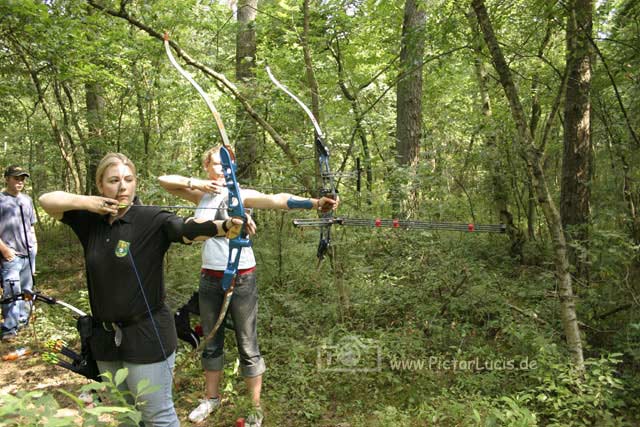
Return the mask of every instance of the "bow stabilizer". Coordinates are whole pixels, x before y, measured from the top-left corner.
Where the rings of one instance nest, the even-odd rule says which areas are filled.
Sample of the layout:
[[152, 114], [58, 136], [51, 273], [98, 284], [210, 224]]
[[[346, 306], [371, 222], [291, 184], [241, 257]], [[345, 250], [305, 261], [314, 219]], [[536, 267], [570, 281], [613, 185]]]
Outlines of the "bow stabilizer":
[[436, 230], [465, 232], [506, 233], [506, 224], [482, 224], [466, 223], [444, 222], [434, 222], [414, 220], [384, 219], [377, 218], [373, 219], [334, 217], [336, 218], [302, 219], [296, 219], [292, 220], [294, 226], [299, 228], [314, 227], [322, 227], [328, 224], [332, 224], [344, 226], [353, 226], [379, 228], [392, 228], [413, 229]]

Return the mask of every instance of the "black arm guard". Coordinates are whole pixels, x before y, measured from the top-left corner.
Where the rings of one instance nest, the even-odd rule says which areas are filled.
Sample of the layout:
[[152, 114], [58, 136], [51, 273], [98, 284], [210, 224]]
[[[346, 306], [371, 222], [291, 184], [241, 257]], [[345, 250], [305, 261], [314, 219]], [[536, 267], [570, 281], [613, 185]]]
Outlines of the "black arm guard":
[[218, 235], [219, 229], [213, 220], [197, 220], [191, 217], [183, 221], [170, 221], [167, 223], [166, 230], [171, 241], [185, 241], [189, 242], [194, 240], [199, 237], [214, 237]]

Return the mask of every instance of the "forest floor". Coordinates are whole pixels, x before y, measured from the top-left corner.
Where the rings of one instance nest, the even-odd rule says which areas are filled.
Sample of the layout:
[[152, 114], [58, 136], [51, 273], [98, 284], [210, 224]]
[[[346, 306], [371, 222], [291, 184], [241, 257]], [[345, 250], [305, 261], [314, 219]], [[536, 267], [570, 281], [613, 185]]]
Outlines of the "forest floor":
[[[27, 328], [22, 330], [13, 341], [0, 341], [0, 357], [13, 355], [20, 350], [26, 350], [27, 353], [13, 360], [0, 360], [0, 396], [8, 394], [14, 395], [19, 392], [27, 392], [40, 391], [52, 394], [59, 403], [61, 408], [57, 413], [61, 416], [80, 416], [80, 411], [75, 402], [58, 390], [63, 390], [76, 395], [80, 395], [80, 388], [91, 381], [61, 367], [53, 365], [43, 360], [42, 355], [47, 351], [43, 346], [44, 341], [42, 335], [36, 332], [38, 325], [38, 318], [34, 323]], [[187, 346], [180, 348], [180, 356], [182, 360], [174, 379], [174, 400], [180, 420], [183, 425], [189, 425], [188, 414], [198, 403], [200, 387], [194, 388], [191, 382], [203, 379], [203, 375], [198, 375], [184, 366], [192, 364], [190, 359], [197, 360]], [[230, 419], [222, 425], [235, 425], [234, 415], [228, 411], [234, 411], [234, 406], [229, 400], [223, 400], [224, 408], [222, 412]], [[221, 414], [217, 418], [221, 418], [225, 415]]]
[[[502, 236], [455, 236], [426, 234], [419, 239], [383, 231], [373, 235], [347, 235], [362, 252], [342, 250], [342, 258], [334, 258], [336, 274], [330, 274], [328, 261], [314, 269], [316, 236], [277, 232], [283, 242], [258, 236], [253, 240], [259, 267], [260, 310], [259, 315], [260, 349], [268, 365], [262, 395], [266, 426], [308, 427], [525, 426], [560, 425], [605, 425], [625, 427], [638, 425], [637, 370], [626, 373], [618, 369], [618, 356], [608, 356], [618, 348], [591, 349], [587, 382], [576, 382], [565, 351], [554, 297], [554, 275], [549, 266], [520, 266], [508, 257]], [[55, 397], [63, 415], [75, 417], [81, 422], [83, 409], [62, 391], [76, 397], [88, 379], [43, 361], [44, 343], [50, 338], [64, 339], [71, 348], [80, 348], [73, 313], [59, 306], [36, 302], [32, 323], [12, 342], [0, 342], [0, 357], [27, 346], [33, 353], [15, 361], [0, 361], [0, 396], [38, 390]], [[89, 312], [81, 246], [67, 227], [54, 227], [40, 234], [41, 250], [37, 260], [37, 290]], [[243, 379], [239, 375], [234, 335], [226, 331], [224, 377], [221, 385], [222, 407], [201, 425], [234, 426], [237, 419], [247, 415], [250, 403]], [[173, 310], [183, 305], [198, 287], [199, 248], [173, 244], [165, 263], [167, 302]], [[174, 375], [174, 401], [181, 424], [189, 427], [188, 414], [203, 396], [204, 378], [199, 355], [180, 341]], [[416, 364], [434, 359], [445, 361], [536, 361], [525, 369], [461, 369]], [[527, 312], [534, 313], [546, 322], [533, 322]], [[339, 247], [342, 234], [336, 233], [333, 246]], [[397, 361], [416, 362], [398, 367]], [[580, 386], [580, 396], [573, 391]]]
[[41, 391], [53, 393], [64, 408], [59, 411], [59, 415], [68, 416], [78, 415], [79, 411], [70, 399], [60, 393], [55, 392], [60, 389], [71, 391], [77, 390], [89, 381], [79, 375], [75, 375], [62, 368], [48, 363], [42, 360], [38, 344], [39, 340], [35, 335], [34, 328], [30, 327], [21, 331], [17, 338], [10, 342], [4, 341], [0, 342], [0, 356], [7, 357], [15, 354], [17, 350], [27, 350], [26, 354], [14, 360], [0, 360], [0, 396], [7, 394], [14, 394], [18, 392]]

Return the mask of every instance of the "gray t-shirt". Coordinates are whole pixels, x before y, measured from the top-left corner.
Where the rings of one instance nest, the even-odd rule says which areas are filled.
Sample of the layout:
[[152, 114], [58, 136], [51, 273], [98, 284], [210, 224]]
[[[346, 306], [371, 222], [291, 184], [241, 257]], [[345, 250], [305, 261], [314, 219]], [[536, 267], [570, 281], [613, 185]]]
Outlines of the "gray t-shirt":
[[[5, 192], [0, 192], [0, 238], [5, 244], [13, 249], [17, 255], [23, 256], [27, 256], [29, 252], [34, 246], [34, 242], [30, 230], [32, 225], [36, 223], [36, 219], [32, 201], [30, 197], [21, 193], [17, 197]], [[28, 240], [28, 249], [25, 245], [25, 227]], [[24, 218], [24, 229], [23, 227], [22, 216], [23, 214]], [[22, 214], [21, 213], [20, 206], [22, 206]]]

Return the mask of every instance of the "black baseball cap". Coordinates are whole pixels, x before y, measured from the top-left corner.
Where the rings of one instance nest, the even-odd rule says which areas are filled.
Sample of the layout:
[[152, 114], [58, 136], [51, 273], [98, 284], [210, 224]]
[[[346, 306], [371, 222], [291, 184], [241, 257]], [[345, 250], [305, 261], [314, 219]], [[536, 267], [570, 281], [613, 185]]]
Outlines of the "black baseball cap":
[[7, 167], [4, 173], [4, 177], [15, 176], [13, 177], [23, 176], [30, 177], [30, 175], [26, 170], [19, 166], [15, 165], [10, 165], [12, 166]]

